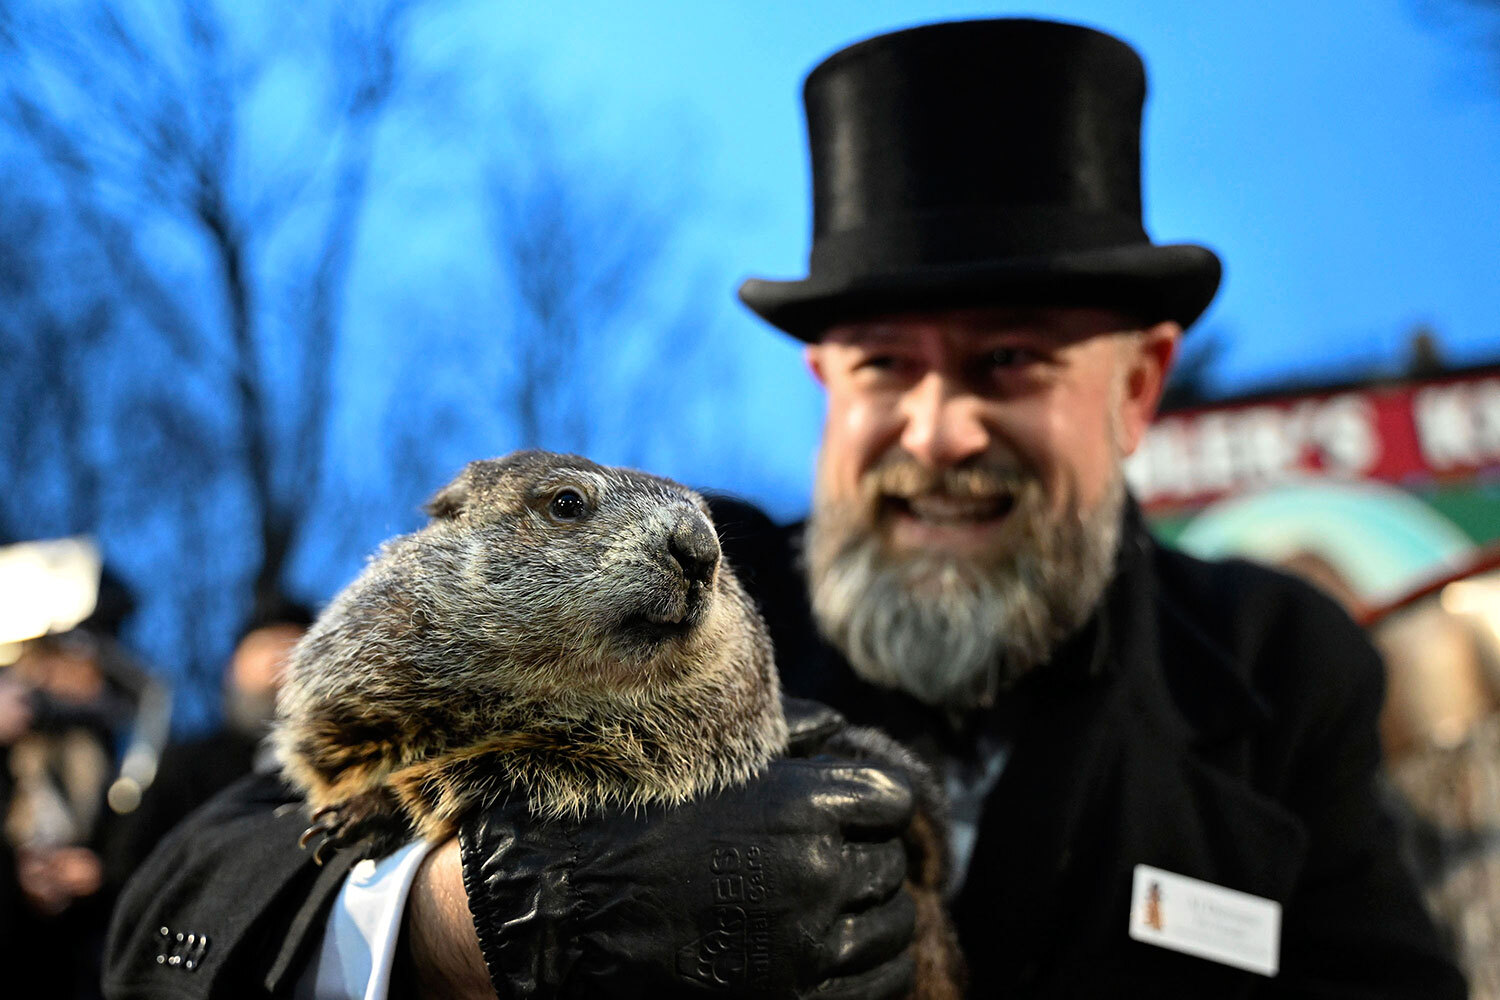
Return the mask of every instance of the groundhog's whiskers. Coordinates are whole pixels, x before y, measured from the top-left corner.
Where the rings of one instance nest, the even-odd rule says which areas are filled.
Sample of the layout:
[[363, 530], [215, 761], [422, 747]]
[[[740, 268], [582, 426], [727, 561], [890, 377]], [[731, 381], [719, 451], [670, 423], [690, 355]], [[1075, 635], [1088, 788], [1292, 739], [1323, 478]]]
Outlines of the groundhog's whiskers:
[[757, 613], [722, 555], [702, 498], [677, 483], [571, 456], [529, 452], [471, 465], [429, 503], [430, 525], [385, 545], [357, 580], [336, 597], [293, 654], [273, 736], [285, 773], [320, 814], [325, 847], [365, 840], [368, 853], [381, 854], [413, 835], [444, 840], [467, 810], [515, 793], [541, 817], [577, 817], [608, 806], [637, 809], [656, 803], [675, 804], [751, 777], [785, 746], [786, 732], [769, 640]]

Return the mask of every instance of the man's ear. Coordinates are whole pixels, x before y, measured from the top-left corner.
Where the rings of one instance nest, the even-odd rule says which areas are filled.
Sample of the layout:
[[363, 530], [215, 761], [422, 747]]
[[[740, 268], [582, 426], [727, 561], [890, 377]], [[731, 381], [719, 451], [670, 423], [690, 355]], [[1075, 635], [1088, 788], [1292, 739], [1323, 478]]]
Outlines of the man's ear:
[[1174, 321], [1163, 321], [1125, 339], [1122, 349], [1125, 353], [1122, 385], [1118, 405], [1119, 445], [1124, 455], [1134, 453], [1156, 413], [1183, 333], [1181, 325]]
[[822, 385], [826, 387], [827, 383], [825, 366], [826, 362], [824, 345], [813, 343], [804, 348], [804, 360], [813, 377]]

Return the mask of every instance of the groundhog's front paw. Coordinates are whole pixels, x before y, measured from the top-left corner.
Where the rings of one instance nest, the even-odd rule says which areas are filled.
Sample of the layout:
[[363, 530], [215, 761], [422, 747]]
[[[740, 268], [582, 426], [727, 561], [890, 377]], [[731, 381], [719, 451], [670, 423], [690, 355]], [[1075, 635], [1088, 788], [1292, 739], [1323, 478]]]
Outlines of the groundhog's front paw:
[[311, 815], [312, 825], [305, 830], [299, 839], [299, 847], [307, 849], [314, 839], [321, 836], [313, 850], [313, 860], [320, 866], [336, 851], [362, 844], [363, 856], [380, 857], [401, 845], [409, 835], [408, 829], [395, 810], [395, 803], [388, 793], [382, 789], [359, 795], [339, 803], [322, 806]]

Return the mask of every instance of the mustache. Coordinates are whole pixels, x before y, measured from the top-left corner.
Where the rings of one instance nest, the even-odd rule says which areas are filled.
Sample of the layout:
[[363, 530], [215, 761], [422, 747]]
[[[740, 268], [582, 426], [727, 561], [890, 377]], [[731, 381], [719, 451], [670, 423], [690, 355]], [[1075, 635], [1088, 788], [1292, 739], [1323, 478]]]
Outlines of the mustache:
[[868, 502], [891, 497], [906, 499], [931, 495], [941, 495], [958, 499], [988, 499], [1019, 494], [1037, 484], [1037, 477], [1017, 460], [1003, 457], [986, 458], [951, 467], [931, 468], [902, 453], [894, 453], [883, 459], [865, 473], [861, 480], [861, 493]]

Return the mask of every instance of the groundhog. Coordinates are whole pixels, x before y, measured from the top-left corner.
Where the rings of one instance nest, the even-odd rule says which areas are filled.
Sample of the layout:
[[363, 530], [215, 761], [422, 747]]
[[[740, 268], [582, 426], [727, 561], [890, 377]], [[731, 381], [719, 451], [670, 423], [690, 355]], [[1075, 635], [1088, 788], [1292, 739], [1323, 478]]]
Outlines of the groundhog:
[[786, 730], [770, 643], [757, 610], [725, 563], [703, 498], [674, 482], [641, 473], [604, 467], [575, 456], [523, 451], [499, 460], [474, 462], [428, 503], [429, 525], [386, 543], [357, 580], [338, 595], [294, 650], [279, 697], [273, 741], [285, 775], [302, 791], [333, 848], [373, 837], [376, 849], [394, 847], [414, 833], [434, 841], [448, 839], [471, 806], [511, 793], [523, 794], [538, 818], [576, 816], [601, 807], [677, 803], [750, 778], [785, 746]]
[[[786, 747], [787, 734], [770, 640], [758, 611], [725, 561], [704, 498], [675, 482], [636, 471], [600, 466], [582, 457], [531, 451], [471, 464], [428, 503], [429, 525], [385, 544], [360, 576], [334, 599], [294, 650], [281, 688], [272, 739], [285, 776], [304, 793], [314, 821], [302, 841], [324, 834], [314, 854], [353, 845], [379, 857], [415, 836], [446, 841], [471, 807], [519, 794], [539, 819], [580, 816], [603, 807], [676, 804], [751, 778]], [[915, 864], [923, 998], [954, 997], [956, 946], [939, 902], [945, 834], [935, 785], [910, 755], [877, 732], [851, 729], [830, 750], [890, 762], [913, 774], [922, 808], [907, 841]]]

